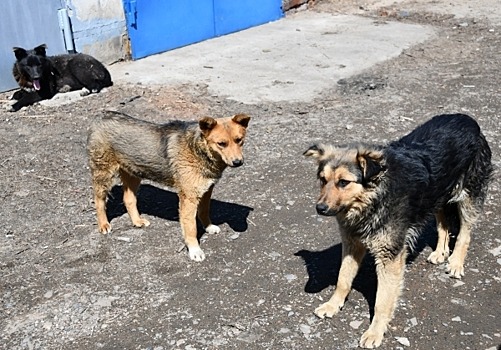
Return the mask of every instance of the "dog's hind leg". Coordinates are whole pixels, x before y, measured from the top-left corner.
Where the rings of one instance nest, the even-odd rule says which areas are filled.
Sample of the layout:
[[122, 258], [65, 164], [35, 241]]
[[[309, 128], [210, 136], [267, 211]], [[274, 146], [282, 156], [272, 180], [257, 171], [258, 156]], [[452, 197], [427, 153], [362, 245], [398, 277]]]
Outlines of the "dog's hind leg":
[[378, 281], [374, 314], [374, 316], [368, 330], [362, 336], [360, 342], [360, 346], [364, 348], [375, 348], [381, 345], [384, 335], [391, 320], [402, 289], [407, 251], [405, 247], [400, 253], [391, 260], [386, 259], [382, 260], [375, 256], [376, 260], [376, 269]]
[[444, 262], [449, 256], [449, 231], [447, 223], [443, 209], [441, 209], [435, 214], [436, 218], [438, 235], [438, 239], [436, 249], [431, 253], [427, 259], [431, 263], [436, 264], [440, 264]]
[[470, 195], [468, 195], [458, 203], [460, 222], [460, 228], [454, 248], [452, 253], [448, 260], [448, 265], [447, 269], [451, 277], [460, 279], [464, 274], [464, 263], [471, 238], [470, 236], [472, 227], [478, 216], [478, 212], [472, 202]]
[[203, 226], [206, 232], [210, 234], [216, 234], [221, 232], [220, 228], [212, 223], [210, 219], [210, 205], [211, 197], [214, 186], [211, 186], [207, 192], [203, 195], [198, 206], [197, 214], [199, 219]]
[[180, 191], [179, 194], [179, 217], [182, 231], [185, 243], [188, 249], [190, 259], [195, 261], [202, 262], [205, 258], [205, 254], [200, 247], [197, 238], [197, 228], [196, 221], [197, 209], [199, 204], [199, 200], [195, 194], [187, 193]]
[[365, 247], [359, 240], [351, 240], [343, 237], [342, 248], [342, 261], [338, 278], [335, 290], [330, 300], [316, 308], [314, 312], [319, 318], [331, 317], [339, 312], [343, 306], [346, 299], [351, 289], [353, 281], [358, 271], [366, 251]]
[[122, 181], [123, 191], [123, 201], [132, 222], [135, 227], [146, 227], [150, 225], [149, 221], [141, 217], [138, 211], [137, 206], [137, 199], [136, 194], [140, 184], [141, 179], [128, 173], [121, 169], [120, 172], [120, 177]]

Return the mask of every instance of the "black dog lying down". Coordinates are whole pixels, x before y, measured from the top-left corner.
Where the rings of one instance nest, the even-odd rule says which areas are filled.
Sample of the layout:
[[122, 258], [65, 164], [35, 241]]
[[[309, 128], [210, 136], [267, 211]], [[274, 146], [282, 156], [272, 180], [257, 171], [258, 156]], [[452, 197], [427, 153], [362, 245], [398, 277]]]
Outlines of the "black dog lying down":
[[15, 54], [16, 60], [13, 67], [13, 76], [18, 83], [21, 89], [14, 93], [13, 98], [18, 101], [11, 106], [11, 111], [17, 111], [25, 106], [31, 105], [42, 100], [50, 99], [57, 93], [84, 89], [85, 94], [92, 92], [98, 92], [105, 87], [112, 86], [112, 82], [110, 74], [103, 64], [93, 57], [85, 54], [66, 54], [54, 56], [46, 56], [46, 45], [43, 44], [36, 47], [32, 50], [27, 50], [17, 47], [13, 48]]

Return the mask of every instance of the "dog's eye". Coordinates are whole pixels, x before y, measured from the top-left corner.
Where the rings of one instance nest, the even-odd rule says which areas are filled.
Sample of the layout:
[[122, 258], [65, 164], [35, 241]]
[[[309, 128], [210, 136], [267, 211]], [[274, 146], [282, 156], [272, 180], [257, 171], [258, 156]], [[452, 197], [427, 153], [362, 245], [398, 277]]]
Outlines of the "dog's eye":
[[338, 187], [343, 188], [347, 186], [347, 185], [351, 183], [352, 182], [347, 180], [341, 179], [340, 179], [337, 184]]
[[227, 142], [223, 141], [219, 142], [218, 141], [217, 145], [222, 148], [225, 148], [227, 146]]
[[325, 186], [327, 183], [327, 181], [325, 177], [321, 176], [320, 175], [319, 179], [322, 186]]
[[236, 144], [241, 144], [243, 140], [242, 138], [236, 138], [235, 141]]

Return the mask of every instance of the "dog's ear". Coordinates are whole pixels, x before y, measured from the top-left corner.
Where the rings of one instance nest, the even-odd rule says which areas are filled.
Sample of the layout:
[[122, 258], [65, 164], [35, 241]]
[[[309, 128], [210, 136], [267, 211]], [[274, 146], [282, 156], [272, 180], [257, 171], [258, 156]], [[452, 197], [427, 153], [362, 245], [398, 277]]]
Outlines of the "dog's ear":
[[18, 47], [13, 47], [13, 51], [17, 60], [21, 60], [27, 56], [28, 55], [26, 50], [22, 48]]
[[217, 125], [217, 121], [214, 118], [210, 117], [203, 117], [203, 118], [199, 120], [199, 126], [203, 134], [206, 135]]
[[312, 157], [316, 159], [320, 159], [325, 153], [325, 150], [323, 145], [316, 144], [314, 145], [313, 145], [304, 152], [303, 155], [307, 157]]
[[248, 115], [244, 114], [238, 114], [234, 116], [233, 116], [231, 120], [236, 123], [244, 127], [245, 128], [247, 128], [248, 124], [249, 124], [250, 118]]
[[42, 44], [34, 48], [34, 52], [39, 56], [46, 57], [46, 52], [47, 46], [46, 44]]
[[378, 176], [384, 169], [383, 158], [383, 153], [378, 150], [370, 150], [364, 149], [358, 151], [357, 160], [363, 175], [363, 182], [365, 183], [374, 178]]

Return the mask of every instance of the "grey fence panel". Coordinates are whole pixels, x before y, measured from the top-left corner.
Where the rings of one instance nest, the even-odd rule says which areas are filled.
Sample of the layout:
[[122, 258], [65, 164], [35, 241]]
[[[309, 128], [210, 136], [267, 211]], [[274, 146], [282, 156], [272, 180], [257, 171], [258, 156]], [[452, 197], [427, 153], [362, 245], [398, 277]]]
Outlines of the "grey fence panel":
[[64, 7], [64, 0], [1, 0], [0, 23], [0, 91], [5, 91], [13, 89], [18, 86], [12, 76], [12, 69], [15, 58], [12, 49], [14, 47], [21, 47], [29, 49], [45, 43], [48, 47], [47, 51], [48, 55], [53, 55], [66, 53], [63, 34], [58, 21], [58, 10]]

